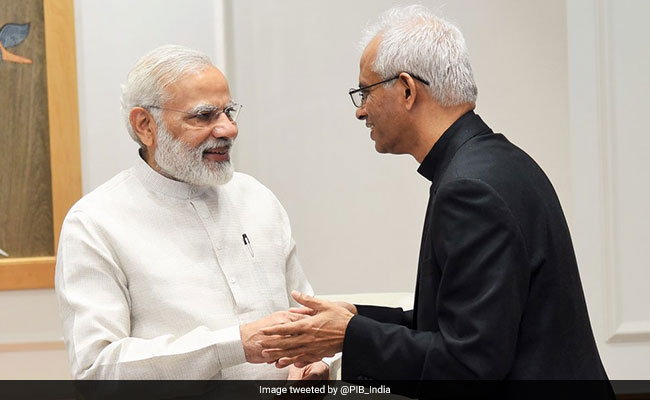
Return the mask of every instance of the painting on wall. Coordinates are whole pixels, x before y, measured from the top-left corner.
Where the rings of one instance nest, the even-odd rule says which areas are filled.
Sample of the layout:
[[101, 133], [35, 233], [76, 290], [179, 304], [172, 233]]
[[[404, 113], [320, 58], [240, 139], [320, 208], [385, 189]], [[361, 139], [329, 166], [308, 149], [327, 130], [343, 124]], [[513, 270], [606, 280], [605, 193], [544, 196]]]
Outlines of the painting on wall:
[[52, 287], [57, 239], [63, 218], [68, 209], [81, 195], [78, 117], [73, 0], [0, 0], [0, 289], [16, 289]]
[[52, 256], [54, 252], [53, 245], [50, 160], [49, 155], [49, 137], [43, 4], [42, 0], [0, 0], [0, 119], [0, 248], [4, 257]]
[[0, 28], [0, 60], [4, 60], [6, 62], [10, 62], [31, 64], [33, 60], [11, 53], [6, 49], [17, 46], [23, 42], [29, 33], [30, 23], [23, 24], [7, 23]]

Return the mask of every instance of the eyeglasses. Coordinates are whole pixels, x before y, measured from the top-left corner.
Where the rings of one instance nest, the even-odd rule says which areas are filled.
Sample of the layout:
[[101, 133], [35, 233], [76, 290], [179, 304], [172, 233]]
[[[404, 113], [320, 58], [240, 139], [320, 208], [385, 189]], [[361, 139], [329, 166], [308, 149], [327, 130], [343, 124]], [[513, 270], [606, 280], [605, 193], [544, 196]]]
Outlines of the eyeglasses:
[[202, 128], [213, 126], [220, 116], [221, 114], [225, 114], [229, 121], [235, 123], [243, 105], [233, 102], [222, 108], [211, 106], [200, 106], [198, 110], [194, 111], [186, 111], [161, 107], [153, 105], [143, 107], [183, 113], [189, 115], [187, 120], [189, 125]]
[[[349, 90], [349, 94], [353, 103], [355, 107], [359, 108], [364, 104], [370, 92], [370, 88], [374, 87], [381, 84], [386, 83], [399, 78], [401, 73], [393, 77], [384, 80], [367, 86], [356, 88], [352, 88]], [[417, 80], [426, 85], [430, 85], [430, 82], [415, 75], [408, 73], [413, 79]]]

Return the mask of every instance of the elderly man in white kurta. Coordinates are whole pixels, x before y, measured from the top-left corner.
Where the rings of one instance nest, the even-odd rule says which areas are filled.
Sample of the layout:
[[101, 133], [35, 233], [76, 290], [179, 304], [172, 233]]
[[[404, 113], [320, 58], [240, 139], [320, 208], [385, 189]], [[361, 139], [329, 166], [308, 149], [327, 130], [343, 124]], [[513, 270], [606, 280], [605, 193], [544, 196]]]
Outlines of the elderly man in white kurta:
[[299, 317], [282, 311], [292, 306], [291, 291], [312, 292], [296, 256], [296, 247], [285, 210], [271, 192], [252, 177], [233, 171], [229, 151], [238, 132], [236, 122], [241, 106], [232, 100], [226, 79], [204, 54], [178, 46], [165, 46], [148, 53], [134, 67], [123, 86], [122, 105], [129, 134], [140, 146], [140, 161], [82, 198], [68, 213], [61, 232], [56, 267], [56, 290], [74, 379], [285, 379], [326, 378], [330, 367], [321, 361], [300, 369], [278, 370], [261, 354], [259, 329]]

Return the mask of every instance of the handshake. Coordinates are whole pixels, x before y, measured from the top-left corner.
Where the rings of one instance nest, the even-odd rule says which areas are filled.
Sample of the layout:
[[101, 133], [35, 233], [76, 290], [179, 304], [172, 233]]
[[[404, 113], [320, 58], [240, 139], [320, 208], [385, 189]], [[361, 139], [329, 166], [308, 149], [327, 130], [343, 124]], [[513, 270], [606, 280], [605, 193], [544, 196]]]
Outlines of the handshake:
[[288, 379], [327, 379], [328, 366], [319, 362], [324, 357], [331, 357], [342, 350], [345, 332], [350, 319], [358, 313], [354, 305], [343, 302], [331, 302], [319, 299], [294, 291], [291, 296], [305, 307], [291, 308], [287, 311], [279, 311], [259, 320], [240, 326], [241, 339], [247, 361], [251, 363], [274, 363], [276, 367], [282, 368], [292, 365]]

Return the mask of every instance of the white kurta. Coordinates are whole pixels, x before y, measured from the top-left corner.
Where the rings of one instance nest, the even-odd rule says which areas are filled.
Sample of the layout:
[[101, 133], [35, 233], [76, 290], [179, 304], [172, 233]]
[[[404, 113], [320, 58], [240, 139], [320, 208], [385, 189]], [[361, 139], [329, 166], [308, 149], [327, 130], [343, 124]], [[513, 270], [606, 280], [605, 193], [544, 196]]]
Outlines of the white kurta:
[[[164, 178], [141, 160], [136, 166], [117, 175], [76, 203], [65, 218], [59, 243], [56, 268], [56, 291], [59, 302], [65, 341], [71, 362], [73, 377], [77, 379], [286, 379], [287, 369], [280, 370], [271, 365], [246, 363], [238, 326], [296, 304], [290, 297], [291, 289], [312, 293], [298, 260], [288, 218], [282, 206], [271, 192], [252, 177], [237, 172], [228, 184], [215, 187], [198, 187]], [[244, 233], [250, 240], [254, 256], [241, 240]]]

